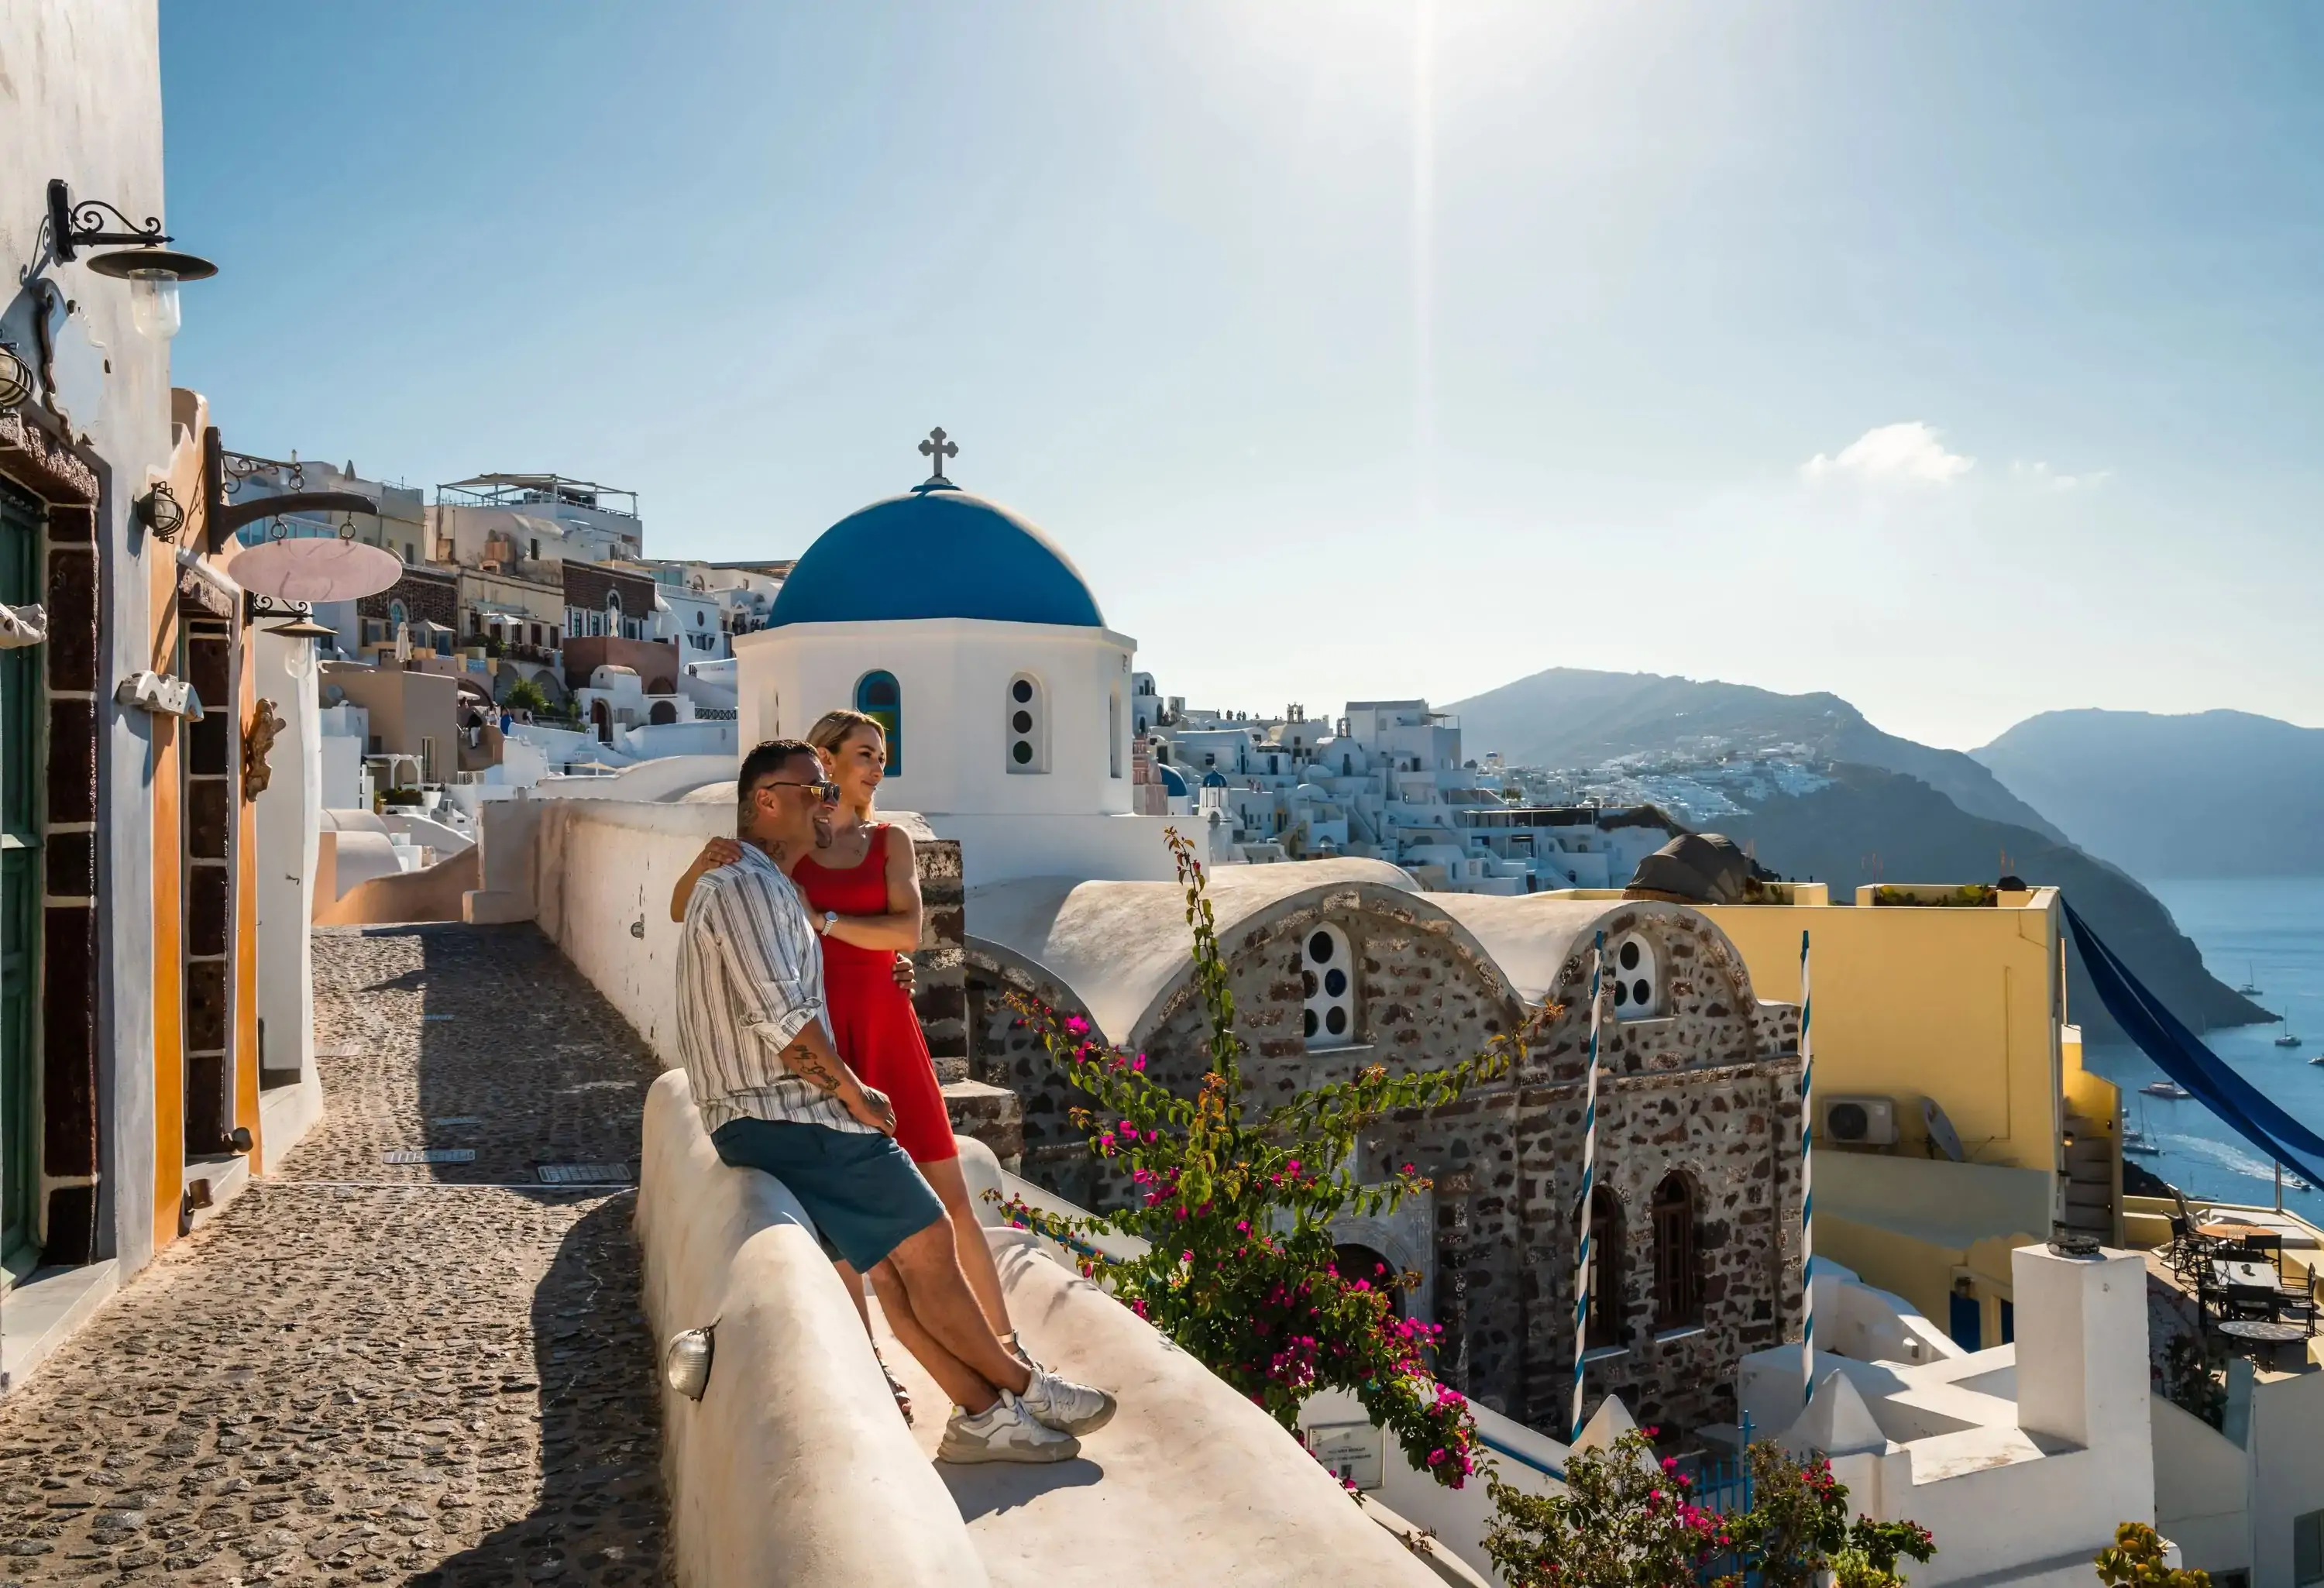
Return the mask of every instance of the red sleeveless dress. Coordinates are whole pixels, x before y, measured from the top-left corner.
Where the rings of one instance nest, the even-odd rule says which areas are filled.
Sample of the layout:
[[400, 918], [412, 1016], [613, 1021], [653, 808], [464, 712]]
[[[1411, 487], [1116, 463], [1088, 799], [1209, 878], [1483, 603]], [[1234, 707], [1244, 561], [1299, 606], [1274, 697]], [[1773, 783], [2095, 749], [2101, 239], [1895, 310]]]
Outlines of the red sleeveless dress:
[[[887, 1094], [896, 1108], [898, 1142], [916, 1163], [954, 1159], [957, 1149], [925, 1038], [909, 998], [892, 978], [893, 951], [866, 949], [827, 936], [822, 939], [828, 1014], [838, 1051], [863, 1084]], [[818, 919], [825, 910], [844, 916], [876, 916], [890, 910], [885, 872], [891, 828], [883, 823], [873, 827], [864, 861], [850, 869], [823, 867], [810, 854], [797, 864], [792, 875]]]

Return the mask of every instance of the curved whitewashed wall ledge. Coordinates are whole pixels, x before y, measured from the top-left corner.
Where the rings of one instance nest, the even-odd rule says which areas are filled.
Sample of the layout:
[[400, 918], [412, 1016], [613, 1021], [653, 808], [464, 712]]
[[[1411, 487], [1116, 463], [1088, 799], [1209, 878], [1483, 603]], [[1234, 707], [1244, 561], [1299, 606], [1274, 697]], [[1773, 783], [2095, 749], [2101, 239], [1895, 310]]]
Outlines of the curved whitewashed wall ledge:
[[702, 1130], [683, 1071], [669, 1071], [649, 1090], [635, 1226], [644, 1255], [644, 1305], [657, 1340], [716, 1321], [709, 1385], [699, 1403], [663, 1387], [664, 1464], [677, 1580], [687, 1588], [756, 1588], [787, 1583], [973, 1588], [989, 1582], [951, 1496], [897, 1414], [850, 1302], [796, 1201], [772, 1178], [724, 1167]]

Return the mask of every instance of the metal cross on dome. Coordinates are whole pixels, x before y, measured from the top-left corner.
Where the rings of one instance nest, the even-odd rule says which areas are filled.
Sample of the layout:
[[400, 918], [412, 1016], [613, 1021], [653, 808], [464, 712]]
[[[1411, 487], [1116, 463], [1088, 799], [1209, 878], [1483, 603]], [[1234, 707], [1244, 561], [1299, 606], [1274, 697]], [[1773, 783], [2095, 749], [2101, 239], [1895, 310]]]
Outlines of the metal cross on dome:
[[918, 451], [931, 459], [932, 474], [928, 484], [950, 484], [945, 471], [945, 459], [958, 456], [958, 446], [948, 439], [943, 428], [939, 426], [932, 429], [928, 437], [918, 443]]

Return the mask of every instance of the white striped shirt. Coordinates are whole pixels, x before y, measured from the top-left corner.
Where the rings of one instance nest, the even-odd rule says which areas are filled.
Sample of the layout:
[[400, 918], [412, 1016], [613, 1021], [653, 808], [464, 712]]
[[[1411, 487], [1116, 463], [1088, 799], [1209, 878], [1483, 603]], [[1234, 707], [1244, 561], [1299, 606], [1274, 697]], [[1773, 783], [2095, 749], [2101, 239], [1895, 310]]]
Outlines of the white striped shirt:
[[678, 1049], [706, 1131], [741, 1118], [815, 1124], [836, 1131], [873, 1133], [834, 1098], [789, 1069], [779, 1056], [811, 1021], [819, 1021], [829, 1037], [820, 945], [797, 888], [763, 852], [746, 843], [740, 861], [704, 874], [688, 904], [678, 955], [677, 1013]]

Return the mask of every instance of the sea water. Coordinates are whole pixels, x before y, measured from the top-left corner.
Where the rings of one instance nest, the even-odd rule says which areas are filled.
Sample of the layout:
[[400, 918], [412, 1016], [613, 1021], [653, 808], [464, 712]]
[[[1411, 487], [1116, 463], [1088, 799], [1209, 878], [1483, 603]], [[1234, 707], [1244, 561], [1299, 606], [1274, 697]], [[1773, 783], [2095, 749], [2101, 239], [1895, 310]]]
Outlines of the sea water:
[[[2200, 950], [2210, 974], [2234, 988], [2253, 981], [2262, 991], [2252, 1001], [2284, 1017], [2302, 1045], [2282, 1049], [2273, 1045], [2285, 1023], [2201, 1029], [2187, 1011], [2175, 1011], [2211, 1050], [2304, 1124], [2324, 1136], [2324, 1068], [2308, 1061], [2324, 1051], [2324, 878], [2292, 879], [2159, 882], [2147, 884]], [[2274, 1196], [2274, 1164], [2195, 1101], [2145, 1096], [2137, 1089], [2163, 1076], [2135, 1046], [2116, 1040], [2086, 1048], [2088, 1067], [2119, 1084], [2131, 1125], [2144, 1127], [2163, 1152], [2129, 1159], [2193, 1196], [2267, 1205]], [[2286, 1182], [2284, 1205], [2314, 1222], [2324, 1222], [2324, 1190], [2298, 1191]]]

